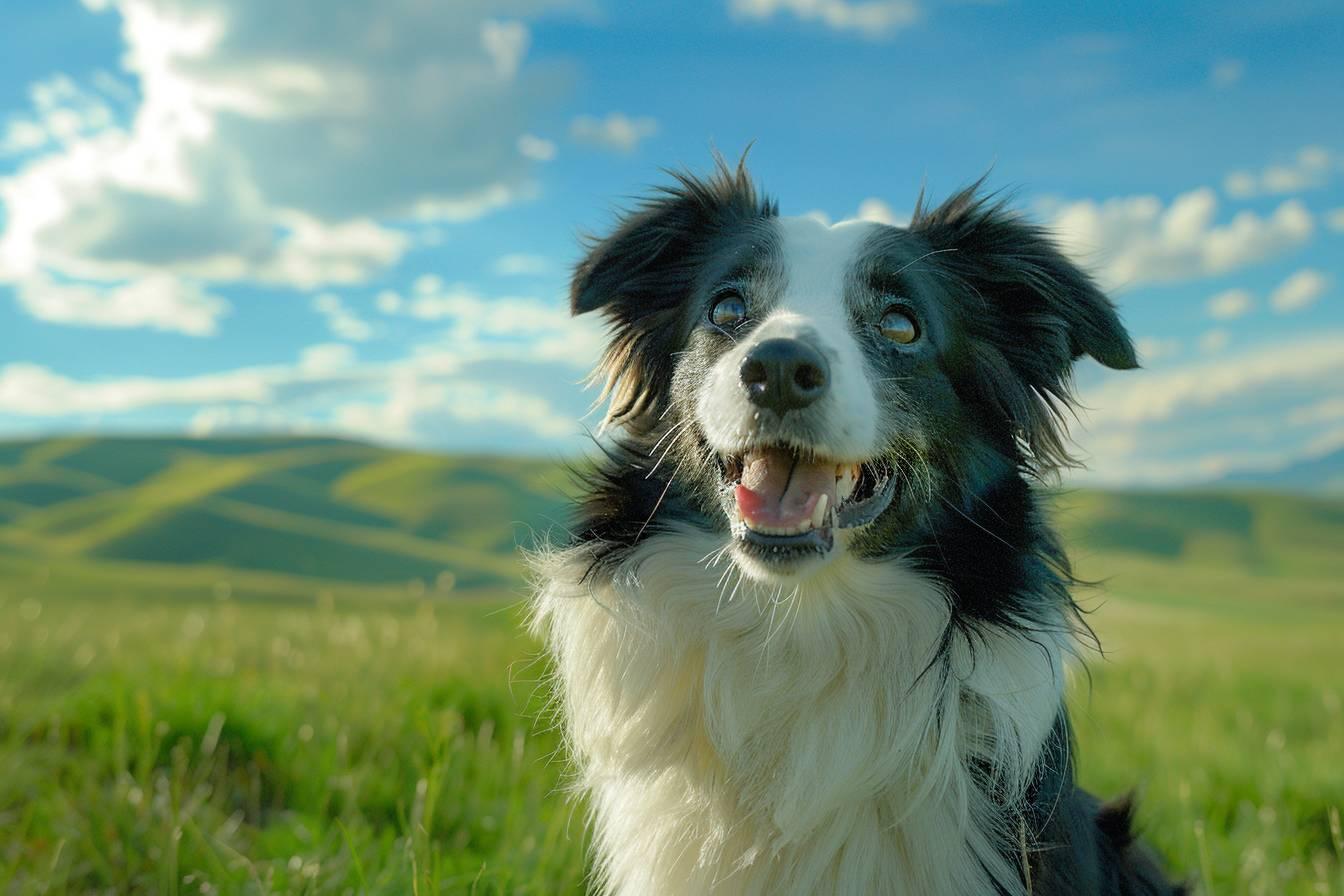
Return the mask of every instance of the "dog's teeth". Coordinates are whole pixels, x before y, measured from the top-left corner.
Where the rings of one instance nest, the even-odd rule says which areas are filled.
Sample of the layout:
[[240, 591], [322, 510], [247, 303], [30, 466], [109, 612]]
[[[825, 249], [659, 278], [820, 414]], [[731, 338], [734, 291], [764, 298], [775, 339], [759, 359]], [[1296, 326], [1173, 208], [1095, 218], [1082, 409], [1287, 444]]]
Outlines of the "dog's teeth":
[[811, 528], [820, 528], [825, 518], [829, 496], [823, 492], [818, 499], [813, 512], [809, 521]]

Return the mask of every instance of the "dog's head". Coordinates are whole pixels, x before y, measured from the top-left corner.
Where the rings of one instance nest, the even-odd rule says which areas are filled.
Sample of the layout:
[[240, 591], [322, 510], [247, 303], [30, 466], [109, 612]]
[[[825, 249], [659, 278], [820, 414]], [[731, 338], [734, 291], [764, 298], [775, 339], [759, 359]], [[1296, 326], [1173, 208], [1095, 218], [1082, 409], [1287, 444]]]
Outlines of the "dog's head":
[[1114, 369], [1136, 366], [1134, 351], [1112, 305], [1084, 273], [1064, 258], [1043, 231], [970, 188], [932, 209], [920, 204], [908, 229], [857, 221], [828, 226], [810, 218], [780, 218], [773, 203], [759, 195], [744, 169], [721, 167], [708, 180], [685, 176], [622, 218], [613, 234], [595, 242], [573, 276], [573, 312], [603, 311], [612, 328], [600, 369], [610, 403], [608, 421], [617, 426], [627, 451], [648, 456], [663, 488], [695, 523], [726, 533], [736, 562], [757, 580], [810, 574], [840, 555], [876, 556], [917, 528], [934, 504], [1005, 472], [1038, 474], [1069, 461], [1060, 413], [1068, 407], [1071, 364], [1085, 354]]

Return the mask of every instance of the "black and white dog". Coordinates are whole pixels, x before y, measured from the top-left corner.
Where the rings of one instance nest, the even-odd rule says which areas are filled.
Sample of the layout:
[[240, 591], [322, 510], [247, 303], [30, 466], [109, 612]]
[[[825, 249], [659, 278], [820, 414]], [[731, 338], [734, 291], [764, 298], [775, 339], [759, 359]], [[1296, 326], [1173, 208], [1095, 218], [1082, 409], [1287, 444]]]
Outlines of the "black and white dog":
[[565, 730], [594, 815], [597, 889], [619, 894], [903, 894], [907, 896], [1177, 894], [1131, 834], [1128, 803], [1103, 806], [1075, 785], [1064, 693], [1066, 664], [1084, 627], [1071, 595], [1069, 564], [1033, 493], [1032, 482], [1068, 460], [1061, 415], [1069, 408], [1071, 364], [1085, 354], [1114, 369], [1135, 367], [1135, 353], [1110, 301], [1035, 227], [969, 188], [934, 209], [919, 204], [909, 228], [782, 218], [742, 169], [721, 166], [708, 180], [685, 175], [622, 218], [613, 234], [595, 243], [573, 276], [573, 311], [603, 311], [612, 329], [600, 369], [614, 432], [586, 486], [570, 543], [534, 557], [539, 584], [534, 623], [553, 655]]

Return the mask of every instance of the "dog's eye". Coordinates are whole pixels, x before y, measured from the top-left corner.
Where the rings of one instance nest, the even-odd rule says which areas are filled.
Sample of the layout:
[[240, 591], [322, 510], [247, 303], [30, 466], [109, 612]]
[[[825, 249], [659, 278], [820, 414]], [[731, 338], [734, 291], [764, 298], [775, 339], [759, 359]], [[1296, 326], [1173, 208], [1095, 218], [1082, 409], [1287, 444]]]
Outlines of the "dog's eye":
[[891, 308], [886, 311], [879, 323], [879, 330], [884, 337], [899, 344], [911, 344], [919, 338], [919, 329], [914, 319], [904, 310], [897, 308]]
[[720, 294], [712, 306], [709, 315], [709, 319], [715, 326], [725, 329], [736, 327], [746, 319], [747, 312], [744, 300], [736, 291], [728, 290]]

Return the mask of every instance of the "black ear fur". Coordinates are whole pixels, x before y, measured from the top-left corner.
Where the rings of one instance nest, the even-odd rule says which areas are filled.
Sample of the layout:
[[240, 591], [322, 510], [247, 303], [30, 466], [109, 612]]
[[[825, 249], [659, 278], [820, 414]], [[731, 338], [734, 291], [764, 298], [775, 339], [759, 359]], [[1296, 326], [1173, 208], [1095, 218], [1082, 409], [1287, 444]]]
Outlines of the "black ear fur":
[[924, 207], [922, 195], [909, 229], [924, 236], [938, 256], [938, 265], [986, 305], [987, 314], [979, 315], [972, 325], [980, 348], [976, 373], [982, 392], [1010, 418], [1029, 447], [1036, 467], [1045, 468], [1071, 463], [1061, 425], [1062, 413], [1071, 403], [1071, 369], [1074, 361], [1086, 354], [1112, 369], [1130, 369], [1139, 366], [1133, 346], [1114, 306], [1088, 275], [1063, 256], [1046, 231], [1009, 210], [1005, 202], [981, 194], [979, 181], [931, 210]]
[[593, 378], [604, 382], [602, 399], [611, 399], [607, 422], [632, 423], [658, 405], [670, 382], [671, 368], [668, 359], [681, 335], [680, 316], [705, 252], [718, 232], [733, 223], [777, 215], [776, 205], [758, 193], [742, 161], [733, 169], [717, 157], [715, 171], [706, 179], [682, 172], [669, 172], [676, 182], [660, 189], [634, 209], [621, 217], [610, 237], [588, 240], [588, 252], [575, 268], [571, 283], [571, 310], [576, 315], [601, 309], [611, 323], [611, 337]]

